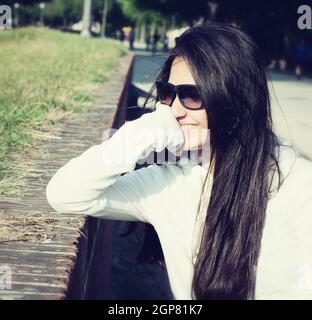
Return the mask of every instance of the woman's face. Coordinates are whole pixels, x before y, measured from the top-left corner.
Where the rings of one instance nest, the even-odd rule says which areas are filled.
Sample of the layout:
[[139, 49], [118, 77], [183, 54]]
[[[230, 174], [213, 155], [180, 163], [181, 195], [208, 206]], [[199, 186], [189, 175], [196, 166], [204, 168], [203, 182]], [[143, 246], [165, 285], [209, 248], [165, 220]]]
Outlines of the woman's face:
[[[171, 110], [177, 120], [180, 124], [182, 128], [184, 135], [185, 140], [183, 150], [193, 150], [202, 149], [208, 139], [208, 121], [207, 114], [205, 109], [194, 110], [190, 110], [183, 107], [178, 98], [177, 95], [173, 103], [172, 102]], [[195, 82], [189, 67], [184, 59], [180, 57], [176, 57], [173, 62], [171, 68], [169, 77], [168, 82], [174, 85], [187, 84], [195, 84]]]

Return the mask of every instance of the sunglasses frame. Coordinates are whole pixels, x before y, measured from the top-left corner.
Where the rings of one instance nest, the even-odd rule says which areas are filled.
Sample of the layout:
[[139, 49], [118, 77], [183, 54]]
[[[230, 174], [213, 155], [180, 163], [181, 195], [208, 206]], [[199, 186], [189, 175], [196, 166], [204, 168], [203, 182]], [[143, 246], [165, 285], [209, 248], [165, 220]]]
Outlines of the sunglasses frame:
[[[170, 105], [169, 106], [171, 107], [176, 98], [177, 95], [178, 97], [178, 98], [183, 107], [189, 110], [197, 110], [204, 109], [203, 105], [201, 103], [200, 107], [196, 108], [192, 108], [185, 106], [185, 105], [182, 101], [182, 99], [180, 99], [179, 90], [180, 87], [190, 87], [194, 88], [198, 91], [197, 86], [192, 84], [188, 84], [174, 85], [166, 81], [160, 80], [155, 81], [157, 92], [157, 97], [159, 101], [161, 101], [160, 97], [159, 97], [157, 84], [165, 84], [169, 86], [174, 89], [173, 90], [174, 94], [173, 99]], [[166, 105], [168, 105], [167, 103]]]

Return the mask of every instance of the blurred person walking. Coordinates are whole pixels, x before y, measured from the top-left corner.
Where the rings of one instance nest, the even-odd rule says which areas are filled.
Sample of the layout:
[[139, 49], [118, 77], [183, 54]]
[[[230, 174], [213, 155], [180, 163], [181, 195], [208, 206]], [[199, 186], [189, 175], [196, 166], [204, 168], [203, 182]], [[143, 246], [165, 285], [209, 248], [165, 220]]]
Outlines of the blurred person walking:
[[165, 35], [163, 39], [163, 52], [168, 52], [168, 44], [169, 40], [167, 35]]
[[157, 30], [157, 28], [153, 36], [152, 51], [154, 55], [157, 51], [157, 46], [158, 42], [160, 39], [160, 35]]
[[123, 30], [120, 30], [119, 40], [122, 42], [125, 40], [125, 34]]
[[148, 33], [145, 38], [146, 47], [146, 51], [149, 51], [150, 48], [148, 47], [150, 47], [151, 37]]
[[131, 29], [129, 36], [129, 48], [130, 50], [134, 50], [135, 33], [135, 29], [133, 29], [135, 28]]
[[304, 39], [300, 39], [300, 40], [296, 45], [294, 51], [295, 72], [295, 74], [298, 80], [301, 80], [303, 72], [303, 70], [308, 59], [309, 50], [305, 43], [305, 41]]

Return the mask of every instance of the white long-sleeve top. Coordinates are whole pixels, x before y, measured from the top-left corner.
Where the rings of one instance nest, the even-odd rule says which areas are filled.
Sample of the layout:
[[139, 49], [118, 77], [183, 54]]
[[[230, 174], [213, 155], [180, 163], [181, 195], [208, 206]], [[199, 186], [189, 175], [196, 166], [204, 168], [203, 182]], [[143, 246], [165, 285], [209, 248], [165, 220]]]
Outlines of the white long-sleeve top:
[[[178, 163], [153, 164], [134, 171], [138, 159], [145, 158], [152, 151], [161, 151], [166, 147], [170, 150], [179, 149], [183, 142], [183, 134], [178, 123], [168, 107], [162, 105], [156, 111], [144, 115], [140, 118], [126, 123], [107, 140], [88, 149], [79, 156], [72, 159], [57, 171], [47, 185], [46, 193], [49, 204], [57, 211], [63, 213], [85, 214], [106, 219], [148, 222], [152, 224], [157, 232], [162, 246], [172, 293], [175, 299], [191, 299], [191, 288], [195, 259], [201, 234], [203, 217], [197, 216], [200, 199], [207, 172], [203, 167], [192, 160], [182, 156]], [[279, 191], [272, 196], [268, 203], [257, 270], [255, 299], [312, 299], [312, 162], [300, 157], [293, 147], [286, 144], [281, 146], [279, 164], [285, 179]]]

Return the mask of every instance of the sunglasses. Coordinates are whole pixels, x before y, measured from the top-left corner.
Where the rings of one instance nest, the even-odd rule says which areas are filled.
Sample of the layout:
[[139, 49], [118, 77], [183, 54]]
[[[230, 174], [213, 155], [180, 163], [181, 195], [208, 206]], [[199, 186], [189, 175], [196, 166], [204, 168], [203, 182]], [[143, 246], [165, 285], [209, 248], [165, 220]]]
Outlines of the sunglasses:
[[203, 109], [201, 98], [199, 94], [198, 87], [195, 85], [188, 84], [178, 85], [174, 85], [165, 81], [156, 81], [156, 86], [157, 94], [159, 101], [163, 104], [167, 105], [172, 106], [177, 94], [181, 104], [186, 108], [192, 110]]

